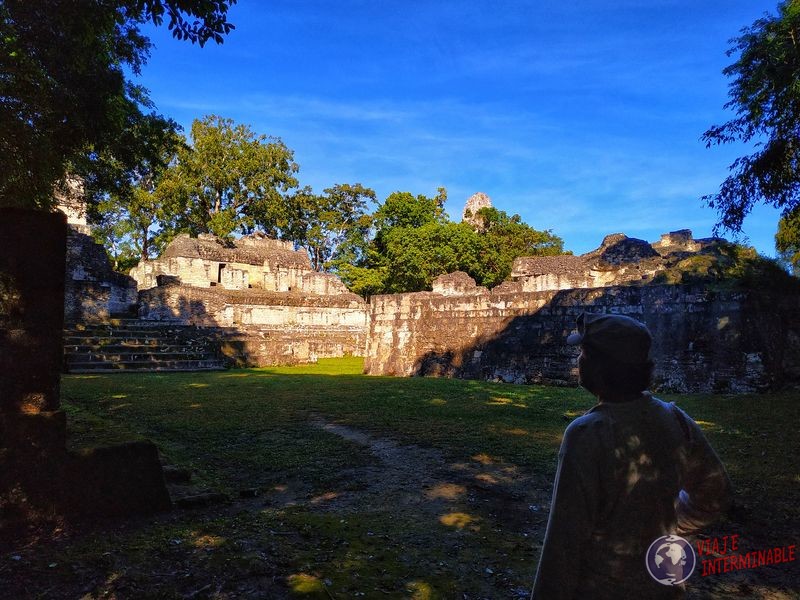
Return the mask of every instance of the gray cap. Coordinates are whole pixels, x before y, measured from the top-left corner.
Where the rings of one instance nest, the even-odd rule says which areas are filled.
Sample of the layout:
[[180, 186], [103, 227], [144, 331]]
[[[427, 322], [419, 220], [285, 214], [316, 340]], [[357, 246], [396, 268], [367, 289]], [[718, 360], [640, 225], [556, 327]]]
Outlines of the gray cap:
[[646, 326], [640, 322], [627, 316], [608, 314], [598, 314], [582, 313], [577, 320], [577, 332], [568, 336], [567, 343], [571, 345], [583, 344], [598, 350], [609, 357], [626, 364], [640, 364], [648, 361], [652, 337]]

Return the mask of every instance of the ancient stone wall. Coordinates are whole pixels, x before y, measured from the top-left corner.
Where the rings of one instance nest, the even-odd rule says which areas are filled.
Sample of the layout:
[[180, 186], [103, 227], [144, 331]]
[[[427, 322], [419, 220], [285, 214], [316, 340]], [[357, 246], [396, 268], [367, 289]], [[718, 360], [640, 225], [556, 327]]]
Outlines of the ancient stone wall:
[[4, 519], [48, 519], [77, 516], [95, 518], [99, 516], [154, 512], [167, 509], [171, 505], [155, 445], [146, 441], [74, 453], [66, 449], [66, 415], [60, 408], [60, 374], [63, 361], [63, 339], [67, 228], [65, 214], [3, 207], [0, 211], [0, 512]]
[[651, 244], [619, 233], [606, 236], [599, 248], [583, 255], [567, 255], [517, 258], [513, 264], [510, 282], [504, 283], [509, 291], [513, 290], [530, 292], [602, 287], [635, 283], [646, 283], [687, 255], [705, 252], [714, 253], [720, 240], [714, 239], [694, 240], [690, 229], [662, 234], [660, 241]]
[[[435, 291], [373, 297], [371, 301], [365, 365], [366, 373], [382, 375], [439, 375], [523, 383], [576, 383], [576, 349], [565, 344], [565, 337], [574, 329], [576, 317], [583, 311], [625, 314], [645, 322], [654, 334], [653, 356], [657, 363], [656, 380], [661, 389], [688, 392], [753, 391], [800, 380], [800, 313], [797, 298], [756, 292], [716, 292], [698, 287], [668, 286], [631, 286], [530, 292], [501, 286], [491, 291], [476, 286], [464, 293], [452, 293], [453, 285], [446, 280], [434, 283]], [[462, 289], [469, 288], [461, 275], [457, 277]]]
[[67, 237], [66, 277], [65, 296], [65, 322], [70, 323], [87, 323], [104, 321], [113, 315], [130, 314], [135, 308], [137, 301], [137, 289], [135, 279], [114, 271], [104, 249], [78, 227], [70, 225]]
[[259, 234], [254, 234], [229, 243], [210, 235], [202, 235], [196, 239], [183, 234], [171, 242], [159, 259], [142, 262], [130, 272], [141, 290], [157, 286], [159, 276], [167, 276], [182, 284], [197, 287], [219, 287], [230, 290], [259, 289], [276, 292], [305, 292], [322, 295], [349, 293], [339, 279], [331, 275], [314, 271], [305, 251], [293, 249], [292, 243], [269, 238]]
[[312, 362], [318, 358], [363, 355], [366, 331], [366, 305], [360, 297], [353, 294], [322, 295], [273, 292], [255, 289], [243, 290], [227, 290], [219, 288], [203, 288], [172, 284], [141, 291], [139, 297], [139, 317], [145, 320], [171, 321], [200, 326], [227, 329], [223, 351], [235, 365], [260, 366]]

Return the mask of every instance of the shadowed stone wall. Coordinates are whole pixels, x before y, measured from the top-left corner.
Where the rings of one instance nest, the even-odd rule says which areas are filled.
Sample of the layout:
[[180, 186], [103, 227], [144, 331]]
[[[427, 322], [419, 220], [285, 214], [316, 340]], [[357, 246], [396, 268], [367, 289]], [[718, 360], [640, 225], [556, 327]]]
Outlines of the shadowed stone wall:
[[89, 229], [70, 224], [67, 240], [65, 303], [65, 322], [70, 323], [88, 323], [105, 321], [113, 315], [129, 315], [135, 308], [137, 301], [137, 288], [135, 280], [123, 274], [114, 271], [102, 245], [98, 244], [85, 232]]
[[381, 375], [437, 375], [524, 383], [541, 382], [576, 384], [576, 349], [565, 344], [565, 338], [574, 328], [576, 318], [582, 311], [625, 314], [645, 322], [653, 333], [657, 388], [685, 392], [748, 392], [800, 381], [800, 313], [797, 298], [760, 292], [714, 291], [700, 287], [650, 285], [525, 292], [518, 287], [501, 285], [491, 291], [474, 285], [464, 274], [450, 274], [435, 281], [433, 292], [378, 296], [371, 299], [365, 366], [366, 373]]

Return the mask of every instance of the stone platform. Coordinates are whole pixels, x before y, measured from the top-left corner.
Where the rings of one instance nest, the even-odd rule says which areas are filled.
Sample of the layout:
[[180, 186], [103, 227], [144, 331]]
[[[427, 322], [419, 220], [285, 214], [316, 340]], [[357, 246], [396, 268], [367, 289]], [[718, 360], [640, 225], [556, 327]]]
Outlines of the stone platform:
[[155, 323], [133, 319], [113, 319], [104, 323], [76, 324], [64, 330], [64, 371], [69, 373], [155, 372], [160, 371], [178, 372], [183, 371], [219, 370], [226, 368], [221, 352], [220, 341], [228, 332], [223, 328], [205, 329], [188, 325]]

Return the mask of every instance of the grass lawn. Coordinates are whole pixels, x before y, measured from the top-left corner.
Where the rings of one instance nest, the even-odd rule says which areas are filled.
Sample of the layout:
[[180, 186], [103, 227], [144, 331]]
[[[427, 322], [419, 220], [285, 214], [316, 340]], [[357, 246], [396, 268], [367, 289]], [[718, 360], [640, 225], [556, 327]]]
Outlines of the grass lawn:
[[[301, 367], [252, 369], [210, 373], [65, 376], [61, 383], [72, 448], [146, 438], [156, 442], [166, 463], [192, 471], [191, 486], [171, 485], [173, 497], [205, 491], [224, 491], [231, 500], [199, 509], [179, 509], [157, 517], [110, 521], [61, 528], [15, 540], [4, 540], [0, 550], [0, 593], [1, 597], [134, 598], [527, 598], [546, 521], [558, 445], [566, 423], [594, 404], [584, 390], [442, 379], [368, 377], [361, 374], [361, 359], [347, 358]], [[746, 396], [661, 396], [675, 401], [701, 423], [729, 470], [737, 489], [737, 508], [709, 534], [739, 534], [742, 551], [796, 543], [800, 529], [800, 446], [796, 429], [800, 416], [797, 392]], [[692, 597], [797, 598], [797, 563], [694, 579]]]

